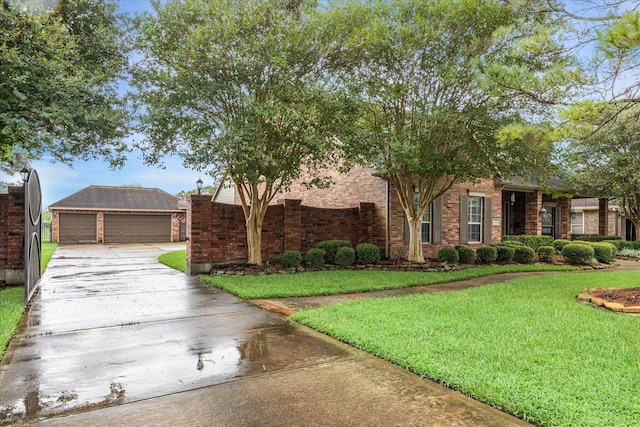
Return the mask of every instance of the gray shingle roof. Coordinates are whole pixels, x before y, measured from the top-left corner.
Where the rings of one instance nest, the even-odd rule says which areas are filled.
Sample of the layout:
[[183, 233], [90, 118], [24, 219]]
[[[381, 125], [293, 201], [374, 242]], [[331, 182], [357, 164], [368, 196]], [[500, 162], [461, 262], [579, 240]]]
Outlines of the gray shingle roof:
[[96, 186], [92, 185], [69, 196], [49, 206], [50, 209], [84, 209], [107, 210], [176, 211], [179, 199], [157, 188], [125, 187]]

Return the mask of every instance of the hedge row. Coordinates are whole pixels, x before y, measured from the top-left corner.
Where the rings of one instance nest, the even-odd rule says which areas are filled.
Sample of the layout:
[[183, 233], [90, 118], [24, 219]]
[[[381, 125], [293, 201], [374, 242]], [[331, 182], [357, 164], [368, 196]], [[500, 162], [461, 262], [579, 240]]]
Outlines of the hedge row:
[[[380, 249], [376, 245], [367, 243], [357, 244], [355, 251], [351, 246], [351, 242], [343, 240], [328, 240], [317, 243], [312, 249], [307, 251], [305, 258], [305, 263], [307, 268], [321, 268], [325, 263], [329, 263], [344, 267], [351, 266], [357, 258], [359, 264], [374, 264], [379, 262], [381, 258]], [[283, 253], [280, 258], [283, 268], [295, 268], [300, 266], [302, 262], [302, 257], [300, 252], [296, 250], [290, 250]]]

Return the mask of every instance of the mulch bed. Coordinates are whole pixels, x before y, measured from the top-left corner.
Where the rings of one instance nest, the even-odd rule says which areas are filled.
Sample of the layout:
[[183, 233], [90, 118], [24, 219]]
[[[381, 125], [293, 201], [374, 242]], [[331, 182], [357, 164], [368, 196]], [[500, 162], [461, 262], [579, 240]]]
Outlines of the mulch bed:
[[621, 304], [627, 307], [632, 306], [640, 306], [640, 287], [634, 287], [636, 288], [618, 289], [597, 289], [588, 291], [589, 295], [594, 298], [600, 298], [607, 301]]

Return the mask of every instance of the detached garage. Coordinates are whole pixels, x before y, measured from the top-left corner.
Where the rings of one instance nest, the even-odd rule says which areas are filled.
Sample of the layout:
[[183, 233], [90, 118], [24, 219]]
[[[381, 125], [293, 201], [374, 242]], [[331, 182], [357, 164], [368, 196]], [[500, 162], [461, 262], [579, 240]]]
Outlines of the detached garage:
[[118, 187], [90, 186], [74, 194], [49, 206], [53, 219], [52, 236], [54, 241], [60, 243], [146, 243], [169, 242], [185, 240], [185, 208], [179, 205], [181, 200], [161, 190], [137, 187]]

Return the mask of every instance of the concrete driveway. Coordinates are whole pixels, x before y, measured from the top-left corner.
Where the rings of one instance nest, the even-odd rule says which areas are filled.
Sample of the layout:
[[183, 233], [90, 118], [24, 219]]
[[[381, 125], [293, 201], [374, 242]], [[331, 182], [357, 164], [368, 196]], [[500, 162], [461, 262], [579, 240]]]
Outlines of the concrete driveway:
[[123, 425], [130, 426], [328, 426], [395, 425], [408, 426], [522, 426], [526, 423], [294, 323], [201, 283], [197, 278], [189, 277], [157, 263], [156, 257], [164, 252], [184, 248], [184, 244], [152, 244], [148, 245], [95, 245], [59, 246], [42, 279], [42, 285], [0, 365], [0, 424], [25, 424], [77, 426]]

